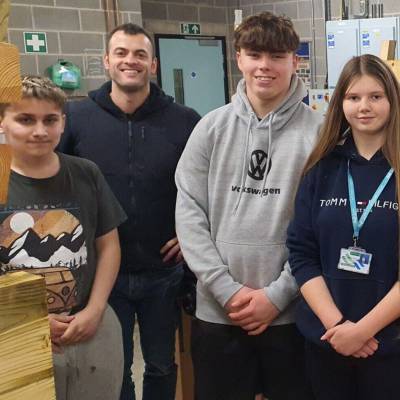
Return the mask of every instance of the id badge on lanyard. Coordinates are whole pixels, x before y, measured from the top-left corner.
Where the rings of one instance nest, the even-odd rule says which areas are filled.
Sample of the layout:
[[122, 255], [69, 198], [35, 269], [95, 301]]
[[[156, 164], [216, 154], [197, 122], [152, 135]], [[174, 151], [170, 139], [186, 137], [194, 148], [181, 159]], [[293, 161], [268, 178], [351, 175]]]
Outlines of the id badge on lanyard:
[[356, 247], [351, 247], [347, 248], [342, 248], [340, 252], [340, 257], [338, 265], [339, 269], [362, 274], [369, 274], [371, 261], [372, 259], [372, 254], [367, 252], [363, 249]]
[[338, 265], [338, 269], [339, 269], [362, 274], [369, 274], [372, 258], [372, 254], [357, 246], [360, 231], [371, 211], [374, 205], [385, 188], [394, 172], [393, 168], [390, 169], [376, 190], [373, 196], [364, 210], [360, 218], [358, 220], [355, 193], [354, 182], [350, 172], [350, 161], [349, 159], [347, 172], [348, 178], [348, 187], [350, 206], [353, 228], [353, 246], [341, 249]]

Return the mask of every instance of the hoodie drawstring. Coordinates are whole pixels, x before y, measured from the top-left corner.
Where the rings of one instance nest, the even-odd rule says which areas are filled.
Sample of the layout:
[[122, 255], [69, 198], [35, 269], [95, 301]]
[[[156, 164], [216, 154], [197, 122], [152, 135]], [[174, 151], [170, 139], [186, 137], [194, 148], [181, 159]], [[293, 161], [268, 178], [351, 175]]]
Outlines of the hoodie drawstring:
[[247, 156], [249, 144], [249, 140], [251, 132], [251, 126], [254, 115], [254, 112], [251, 112], [250, 115], [247, 127], [246, 138], [245, 150], [243, 154], [242, 168], [240, 189], [238, 198], [232, 214], [236, 214], [237, 211], [242, 197], [243, 190], [242, 190], [245, 184], [245, 183], [247, 172], [248, 165], [247, 164]]
[[263, 182], [262, 189], [260, 195], [262, 198], [263, 196], [265, 188], [268, 172], [269, 167], [271, 160], [272, 140], [272, 127], [273, 119], [275, 116], [274, 112], [273, 114], [272, 112], [269, 118], [268, 141], [267, 160], [265, 172]]

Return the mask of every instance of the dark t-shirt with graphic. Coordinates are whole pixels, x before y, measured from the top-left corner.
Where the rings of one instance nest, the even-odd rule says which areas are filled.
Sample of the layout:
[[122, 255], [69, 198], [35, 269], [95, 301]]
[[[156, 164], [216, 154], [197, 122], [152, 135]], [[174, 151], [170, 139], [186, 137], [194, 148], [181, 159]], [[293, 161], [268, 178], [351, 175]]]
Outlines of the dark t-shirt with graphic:
[[7, 205], [0, 206], [0, 269], [4, 272], [22, 270], [43, 275], [46, 279], [48, 310], [55, 313], [75, 311], [81, 309], [87, 304], [96, 270], [96, 262], [95, 239], [109, 232], [120, 225], [126, 218], [125, 214], [112, 193], [96, 165], [90, 161], [58, 153], [60, 161], [60, 170], [55, 176], [43, 179], [35, 179], [11, 172]]

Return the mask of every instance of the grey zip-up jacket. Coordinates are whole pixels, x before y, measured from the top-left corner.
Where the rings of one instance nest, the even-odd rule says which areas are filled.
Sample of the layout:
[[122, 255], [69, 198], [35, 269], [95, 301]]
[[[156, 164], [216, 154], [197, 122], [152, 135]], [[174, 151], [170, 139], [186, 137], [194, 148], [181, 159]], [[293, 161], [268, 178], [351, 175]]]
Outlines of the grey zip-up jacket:
[[176, 230], [185, 260], [198, 279], [196, 316], [202, 320], [215, 323], [232, 324], [223, 307], [233, 294], [244, 286], [256, 289], [264, 288], [269, 299], [281, 312], [273, 323], [277, 325], [294, 322], [293, 301], [297, 296], [298, 288], [287, 263], [288, 253], [285, 243], [287, 227], [292, 216], [294, 199], [303, 166], [315, 142], [322, 117], [301, 101], [307, 93], [303, 82], [294, 74], [287, 96], [279, 107], [259, 121], [246, 97], [244, 80], [240, 81], [231, 103], [207, 114], [196, 126], [179, 161], [176, 173], [176, 182], [178, 190], [176, 210]]

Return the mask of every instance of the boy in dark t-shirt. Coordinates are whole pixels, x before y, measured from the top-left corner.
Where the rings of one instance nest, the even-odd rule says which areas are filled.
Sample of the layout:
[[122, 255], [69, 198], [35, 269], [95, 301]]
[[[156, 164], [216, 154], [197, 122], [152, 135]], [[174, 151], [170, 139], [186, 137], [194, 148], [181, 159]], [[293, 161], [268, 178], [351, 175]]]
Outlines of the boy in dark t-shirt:
[[63, 108], [65, 101], [65, 94], [47, 78], [28, 76], [23, 79], [23, 97], [18, 103], [0, 104], [0, 132], [4, 133], [12, 151], [11, 171], [7, 204], [0, 207], [0, 268], [2, 272], [21, 270], [43, 275], [46, 281], [50, 328], [54, 357], [55, 382], [58, 400], [107, 400], [118, 399], [121, 385], [123, 365], [121, 328], [116, 316], [106, 303], [117, 274], [120, 262], [120, 252], [117, 228], [125, 219], [125, 215], [95, 164], [86, 160], [56, 153], [54, 149], [59, 142], [64, 126]]

